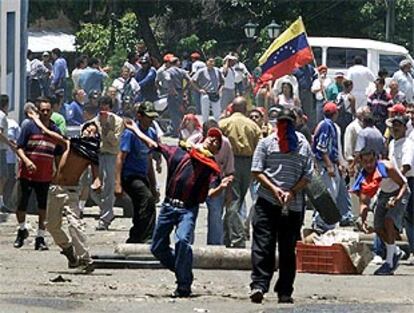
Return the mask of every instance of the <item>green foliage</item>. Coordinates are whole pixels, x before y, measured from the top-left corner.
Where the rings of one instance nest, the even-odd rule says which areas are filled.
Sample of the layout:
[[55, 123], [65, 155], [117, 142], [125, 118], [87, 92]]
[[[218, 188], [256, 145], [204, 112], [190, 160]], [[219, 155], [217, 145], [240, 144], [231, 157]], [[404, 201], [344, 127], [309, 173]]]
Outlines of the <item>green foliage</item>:
[[190, 35], [190, 36], [180, 39], [176, 48], [176, 50], [179, 55], [186, 51], [189, 52], [195, 51], [200, 49], [200, 41], [199, 37], [195, 34]]
[[[114, 67], [110, 75], [111, 76], [118, 77], [121, 68], [127, 56], [128, 52], [133, 51], [138, 40], [137, 33], [138, 24], [135, 13], [127, 13], [117, 22], [113, 22], [107, 25], [86, 23], [82, 25], [80, 31], [76, 33], [76, 46], [78, 52], [92, 56], [99, 57], [102, 61], [102, 63]], [[113, 31], [114, 42], [111, 43], [111, 33]], [[113, 52], [110, 51], [111, 44], [113, 45]]]
[[76, 48], [79, 53], [97, 57], [104, 59], [110, 43], [110, 29], [101, 24], [86, 23], [86, 24], [81, 25], [81, 30], [76, 33], [76, 37], [75, 42]]
[[217, 53], [217, 44], [218, 44], [217, 40], [213, 39], [211, 39], [206, 41], [201, 44], [201, 49], [204, 54], [204, 55], [209, 56], [207, 55], [212, 55], [216, 53]]

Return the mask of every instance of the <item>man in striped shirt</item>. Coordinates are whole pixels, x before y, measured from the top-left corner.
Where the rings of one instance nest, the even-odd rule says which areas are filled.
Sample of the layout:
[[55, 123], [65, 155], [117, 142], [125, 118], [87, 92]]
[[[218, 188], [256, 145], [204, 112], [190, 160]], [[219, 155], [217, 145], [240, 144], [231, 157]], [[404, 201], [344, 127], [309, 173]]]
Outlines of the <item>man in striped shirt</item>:
[[[45, 223], [47, 203], [48, 189], [53, 176], [53, 164], [55, 155], [61, 153], [61, 148], [57, 145], [57, 141], [43, 133], [41, 129], [31, 120], [22, 125], [21, 133], [17, 141], [17, 154], [20, 159], [18, 175], [19, 179], [19, 197], [16, 214], [17, 219], [19, 226], [17, 237], [14, 243], [14, 247], [19, 248], [23, 246], [25, 240], [28, 236], [28, 232], [25, 220], [26, 216], [26, 212], [32, 191], [35, 192], [38, 204], [39, 226], [35, 243], [35, 250], [49, 250], [44, 240], [45, 230]], [[52, 108], [49, 98], [39, 98], [36, 100], [41, 122], [50, 130], [55, 132], [60, 133], [59, 129], [51, 120]]]
[[278, 113], [276, 131], [260, 141], [254, 153], [251, 170], [253, 175], [260, 183], [253, 219], [252, 264], [251, 301], [255, 303], [261, 303], [264, 295], [268, 290], [275, 266], [275, 252], [276, 242], [278, 242], [279, 258], [279, 278], [274, 289], [278, 296], [280, 303], [293, 303], [292, 295], [296, 269], [295, 258], [295, 247], [298, 233], [301, 226], [304, 207], [304, 189], [311, 179], [313, 168], [313, 159], [310, 145], [302, 134], [295, 131], [295, 115], [292, 109], [284, 108]]

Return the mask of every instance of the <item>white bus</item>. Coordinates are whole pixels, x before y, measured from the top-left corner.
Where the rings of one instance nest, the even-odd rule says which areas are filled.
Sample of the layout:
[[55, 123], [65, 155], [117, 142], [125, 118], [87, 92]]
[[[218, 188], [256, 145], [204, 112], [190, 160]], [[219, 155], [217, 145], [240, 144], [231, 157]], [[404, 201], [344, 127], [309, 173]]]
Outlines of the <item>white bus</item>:
[[318, 65], [325, 64], [328, 68], [328, 75], [332, 77], [335, 71], [342, 71], [346, 73], [347, 69], [353, 65], [353, 60], [355, 56], [361, 56], [365, 65], [376, 75], [380, 69], [387, 69], [389, 77], [399, 69], [399, 64], [401, 60], [407, 58], [413, 61], [407, 49], [402, 46], [396, 44], [366, 39], [327, 37], [308, 37], [309, 44], [311, 45], [316, 61]]

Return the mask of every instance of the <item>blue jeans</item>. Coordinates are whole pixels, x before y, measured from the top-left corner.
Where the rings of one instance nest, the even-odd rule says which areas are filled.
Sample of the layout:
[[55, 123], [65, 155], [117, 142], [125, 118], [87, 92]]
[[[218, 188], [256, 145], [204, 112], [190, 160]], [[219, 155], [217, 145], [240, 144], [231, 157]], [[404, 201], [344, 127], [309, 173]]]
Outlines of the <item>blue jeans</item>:
[[183, 114], [180, 110], [180, 107], [183, 101], [183, 96], [180, 92], [178, 94], [174, 96], [172, 95], [168, 95], [167, 99], [168, 107], [168, 111], [174, 130], [174, 134], [178, 136], [178, 132], [180, 125], [180, 124], [183, 118]]
[[201, 115], [201, 98], [200, 93], [194, 90], [191, 91], [191, 96], [193, 101], [193, 105], [194, 105], [196, 109], [196, 113], [199, 115]]
[[409, 187], [411, 191], [411, 194], [406, 208], [406, 212], [404, 220], [404, 225], [408, 241], [410, 248], [410, 252], [414, 254], [414, 179], [413, 177], [409, 177], [407, 178]]
[[208, 197], [206, 200], [208, 211], [208, 220], [207, 241], [207, 245], [223, 245], [223, 209], [225, 197], [225, 191], [222, 191], [218, 196], [214, 197]]
[[115, 201], [115, 197], [114, 193], [115, 189], [115, 170], [116, 154], [101, 153], [99, 156], [99, 176], [103, 185], [103, 189], [100, 193], [94, 192], [91, 193], [91, 197], [94, 202], [99, 206], [100, 210], [100, 220], [107, 224], [110, 224], [114, 218], [113, 206]]
[[321, 121], [324, 119], [323, 109], [324, 101], [326, 100], [316, 100], [316, 125]]
[[[194, 237], [194, 232], [198, 211], [198, 206], [187, 208], [181, 208], [175, 207], [167, 203], [163, 203], [152, 239], [151, 251], [158, 260], [166, 267], [175, 273], [177, 284], [177, 289], [184, 291], [190, 290], [193, 279], [192, 267], [193, 257], [191, 245]], [[174, 250], [170, 246], [170, 234], [175, 226], [175, 233], [176, 241]]]

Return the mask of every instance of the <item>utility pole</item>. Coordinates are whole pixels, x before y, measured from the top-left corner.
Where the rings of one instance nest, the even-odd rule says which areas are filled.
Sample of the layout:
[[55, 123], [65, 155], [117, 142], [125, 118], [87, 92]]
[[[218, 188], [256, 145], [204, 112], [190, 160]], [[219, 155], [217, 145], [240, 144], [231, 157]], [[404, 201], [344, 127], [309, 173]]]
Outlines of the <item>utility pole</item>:
[[414, 3], [412, 3], [412, 16], [411, 14], [412, 18], [412, 43], [411, 41], [412, 48], [411, 52], [414, 53]]
[[386, 8], [387, 8], [386, 21], [386, 32], [385, 36], [386, 40], [392, 42], [394, 38], [395, 30], [395, 0], [385, 0]]

